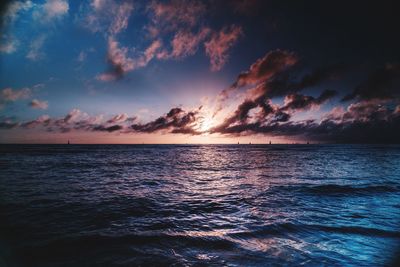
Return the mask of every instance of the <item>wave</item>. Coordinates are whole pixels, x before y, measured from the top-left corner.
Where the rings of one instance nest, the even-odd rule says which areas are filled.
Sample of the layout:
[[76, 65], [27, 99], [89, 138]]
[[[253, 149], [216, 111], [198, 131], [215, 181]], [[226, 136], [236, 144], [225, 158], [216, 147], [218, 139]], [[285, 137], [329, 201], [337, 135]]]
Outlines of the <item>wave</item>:
[[308, 233], [323, 232], [343, 234], [349, 234], [369, 236], [379, 237], [396, 238], [400, 238], [400, 232], [385, 230], [381, 229], [364, 227], [358, 226], [332, 226], [328, 225], [308, 224], [281, 223], [283, 224], [276, 224], [262, 227], [262, 228], [249, 232], [241, 232], [229, 234], [231, 237], [235, 237], [244, 238], [250, 236], [256, 236], [256, 237], [268, 235], [284, 235], [290, 233]]

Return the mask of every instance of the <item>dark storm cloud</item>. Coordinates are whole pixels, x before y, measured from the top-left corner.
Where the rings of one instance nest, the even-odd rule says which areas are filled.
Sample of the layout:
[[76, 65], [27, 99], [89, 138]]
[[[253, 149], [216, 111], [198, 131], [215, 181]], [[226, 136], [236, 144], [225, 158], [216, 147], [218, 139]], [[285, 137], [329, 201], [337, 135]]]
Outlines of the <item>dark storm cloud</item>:
[[[399, 142], [396, 132], [400, 129], [400, 107], [399, 102], [395, 97], [398, 92], [397, 82], [399, 69], [397, 65], [386, 65], [385, 68], [372, 73], [347, 99], [357, 98], [363, 100], [350, 104], [346, 109], [338, 107], [318, 120], [292, 121], [291, 116], [295, 113], [319, 106], [338, 94], [333, 90], [325, 90], [317, 97], [305, 95], [298, 93], [306, 88], [321, 86], [325, 82], [336, 79], [345, 71], [344, 65], [333, 65], [316, 69], [298, 78], [290, 64], [266, 64], [270, 66], [287, 66], [283, 68], [266, 67], [262, 68], [263, 63], [270, 56], [266, 56], [251, 66], [250, 71], [241, 74], [233, 86], [257, 85], [246, 93], [247, 99], [240, 104], [232, 115], [228, 116], [221, 124], [211, 129], [210, 133], [218, 133], [229, 136], [263, 134], [270, 136], [282, 136], [328, 142], [372, 143], [370, 142], [393, 143]], [[280, 106], [272, 104], [271, 97], [285, 96], [284, 105]]]
[[293, 94], [301, 91], [307, 88], [318, 86], [328, 81], [336, 79], [343, 73], [345, 69], [344, 65], [331, 65], [317, 68], [308, 73], [305, 74], [299, 78], [297, 76], [295, 71], [290, 69], [286, 71], [281, 73], [277, 73], [273, 78], [266, 82], [260, 84], [254, 92], [256, 93], [263, 94], [267, 97], [271, 98], [274, 97], [284, 96], [288, 94]]
[[[219, 97], [218, 101], [222, 101], [226, 99], [230, 90], [248, 85], [255, 85], [255, 87], [247, 91], [246, 95], [247, 97], [237, 108], [233, 114], [228, 117], [219, 125], [210, 130], [212, 133], [225, 133], [227, 128], [231, 132], [244, 131], [261, 129], [260, 126], [266, 123], [275, 123], [286, 122], [290, 120], [292, 113], [305, 110], [315, 106], [319, 106], [329, 99], [336, 95], [336, 91], [330, 90], [325, 90], [318, 97], [308, 96], [296, 93], [306, 88], [316, 86], [335, 78], [340, 74], [343, 69], [343, 65], [334, 65], [326, 67], [317, 68], [310, 72], [305, 74], [299, 78], [296, 77], [295, 73], [291, 68], [299, 62], [298, 57], [292, 52], [279, 50], [275, 50], [266, 54], [263, 58], [259, 59], [251, 66], [249, 70], [240, 74], [230, 89], [222, 91]], [[285, 99], [285, 105], [281, 107], [272, 104], [271, 98], [284, 95]], [[258, 109], [251, 123], [248, 122], [250, 111]], [[220, 103], [217, 112], [223, 107]]]
[[324, 66], [315, 69], [311, 72], [303, 76], [299, 82], [288, 85], [288, 86], [293, 88], [295, 90], [301, 90], [301, 89], [315, 86], [323, 82], [337, 78], [345, 71], [346, 67], [344, 64], [334, 64], [336, 65]]
[[228, 99], [230, 93], [234, 90], [238, 88], [250, 85], [258, 85], [259, 88], [262, 88], [261, 84], [265, 83], [269, 80], [273, 78], [279, 73], [289, 68], [294, 65], [298, 62], [298, 57], [292, 52], [278, 49], [269, 52], [263, 57], [258, 59], [255, 63], [252, 64], [248, 70], [239, 74], [232, 86], [226, 89], [222, 90], [217, 99], [218, 103], [218, 106], [214, 114], [214, 117], [222, 108], [222, 103]]
[[346, 68], [344, 64], [337, 64], [316, 68], [300, 77], [300, 79], [296, 73], [297, 70], [293, 70], [293, 67], [299, 63], [299, 58], [295, 53], [278, 49], [267, 53], [264, 57], [259, 59], [251, 66], [249, 70], [238, 75], [236, 80], [231, 87], [222, 91], [217, 98], [218, 106], [214, 115], [216, 115], [222, 108], [222, 103], [227, 100], [231, 91], [239, 87], [250, 85], [256, 85], [253, 89], [247, 92], [249, 98], [257, 97], [258, 106], [263, 106], [266, 101], [271, 98], [290, 95], [294, 95], [298, 92], [304, 89], [320, 85], [328, 81], [339, 78]]
[[177, 133], [198, 134], [198, 132], [194, 130], [192, 126], [196, 121], [198, 113], [198, 110], [192, 111], [187, 112], [182, 109], [177, 107], [178, 108], [173, 108], [165, 115], [158, 118], [153, 121], [143, 124], [134, 124], [129, 127], [134, 131], [137, 132], [151, 133], [161, 131], [167, 131], [173, 133]]
[[19, 124], [15, 122], [5, 121], [1, 121], [0, 124], [0, 129], [12, 129], [18, 126]]
[[373, 104], [368, 107], [375, 107], [367, 118], [356, 112], [350, 108], [338, 118], [327, 118], [319, 122], [312, 120], [300, 121], [296, 122], [292, 121], [281, 123], [272, 121], [269, 123], [264, 124], [260, 122], [246, 123], [238, 124], [221, 129], [221, 133], [228, 135], [234, 135], [265, 134], [269, 136], [281, 136], [299, 138], [308, 140], [328, 142], [361, 143], [399, 143], [398, 134], [400, 127], [400, 112], [398, 112], [398, 106], [394, 111], [390, 109], [383, 109]]
[[106, 127], [102, 125], [97, 126], [93, 127], [93, 131], [104, 131], [111, 132], [118, 131], [123, 129], [123, 126], [119, 125], [114, 125]]
[[315, 98], [315, 97], [298, 94], [290, 94], [286, 96], [285, 101], [286, 102], [285, 106], [280, 109], [281, 111], [294, 110], [301, 110], [320, 105], [337, 94], [337, 92], [333, 90], [324, 90], [319, 97]]
[[[248, 131], [254, 131], [256, 132], [261, 129], [265, 129], [260, 126], [266, 123], [272, 124], [280, 122], [286, 122], [290, 120], [291, 116], [288, 112], [292, 113], [305, 110], [314, 106], [318, 106], [336, 95], [336, 91], [330, 90], [324, 90], [319, 97], [315, 97], [297, 94], [291, 94], [285, 97], [285, 105], [281, 107], [272, 105], [271, 102], [262, 95], [254, 100], [246, 100], [240, 104], [232, 115], [224, 120], [224, 122], [210, 130], [214, 133], [238, 133]], [[260, 108], [260, 111], [255, 116], [256, 121], [248, 123], [249, 116], [249, 112], [256, 108]]]
[[278, 49], [273, 51], [268, 52], [263, 58], [258, 59], [255, 63], [251, 65], [249, 70], [240, 74], [237, 78], [232, 87], [242, 87], [248, 85], [253, 85], [262, 82], [266, 81], [277, 74], [277, 73], [281, 72], [287, 68], [292, 66], [298, 62], [298, 57], [292, 52]]
[[400, 64], [387, 64], [382, 68], [378, 69], [371, 73], [369, 75], [366, 80], [356, 87], [351, 93], [346, 95], [341, 101], [345, 101], [352, 100], [356, 98], [361, 99], [388, 99], [395, 98], [400, 96]]

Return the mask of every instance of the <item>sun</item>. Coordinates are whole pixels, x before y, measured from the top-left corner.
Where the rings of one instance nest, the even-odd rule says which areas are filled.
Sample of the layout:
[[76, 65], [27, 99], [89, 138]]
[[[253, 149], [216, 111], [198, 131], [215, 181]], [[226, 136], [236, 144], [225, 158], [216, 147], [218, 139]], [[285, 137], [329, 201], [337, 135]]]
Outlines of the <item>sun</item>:
[[211, 116], [207, 116], [206, 118], [205, 116], [201, 122], [200, 121], [199, 130], [202, 132], [207, 133], [207, 131], [213, 127], [215, 123], [215, 121]]

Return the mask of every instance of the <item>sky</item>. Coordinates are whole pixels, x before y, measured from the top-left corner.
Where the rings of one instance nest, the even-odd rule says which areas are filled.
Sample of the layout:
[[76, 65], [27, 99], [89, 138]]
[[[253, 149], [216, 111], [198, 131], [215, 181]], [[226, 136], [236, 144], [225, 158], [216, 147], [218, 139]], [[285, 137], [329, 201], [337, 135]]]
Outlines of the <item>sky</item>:
[[399, 143], [400, 123], [400, 38], [398, 32], [400, 21], [394, 1], [314, 1], [258, 0], [205, 1], [183, 0], [160, 1], [100, 0], [77, 1], [65, 0], [46, 0], [42, 1], [3, 1], [1, 5], [0, 46], [0, 143], [83, 143], [270, 143]]

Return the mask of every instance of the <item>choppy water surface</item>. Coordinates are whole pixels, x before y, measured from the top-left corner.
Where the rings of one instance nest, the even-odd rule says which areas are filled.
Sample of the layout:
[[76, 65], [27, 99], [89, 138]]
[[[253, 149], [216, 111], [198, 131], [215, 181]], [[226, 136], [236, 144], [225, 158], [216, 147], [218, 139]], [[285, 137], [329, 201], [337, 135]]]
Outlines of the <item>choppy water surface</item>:
[[391, 262], [400, 243], [400, 146], [356, 145], [263, 145], [200, 145], [196, 146], [142, 145], [93, 145], [89, 146], [35, 145], [1, 145], [0, 150], [0, 266], [99, 266], [164, 265], [187, 266], [196, 265], [239, 266], [291, 265], [362, 266], [382, 266]]

